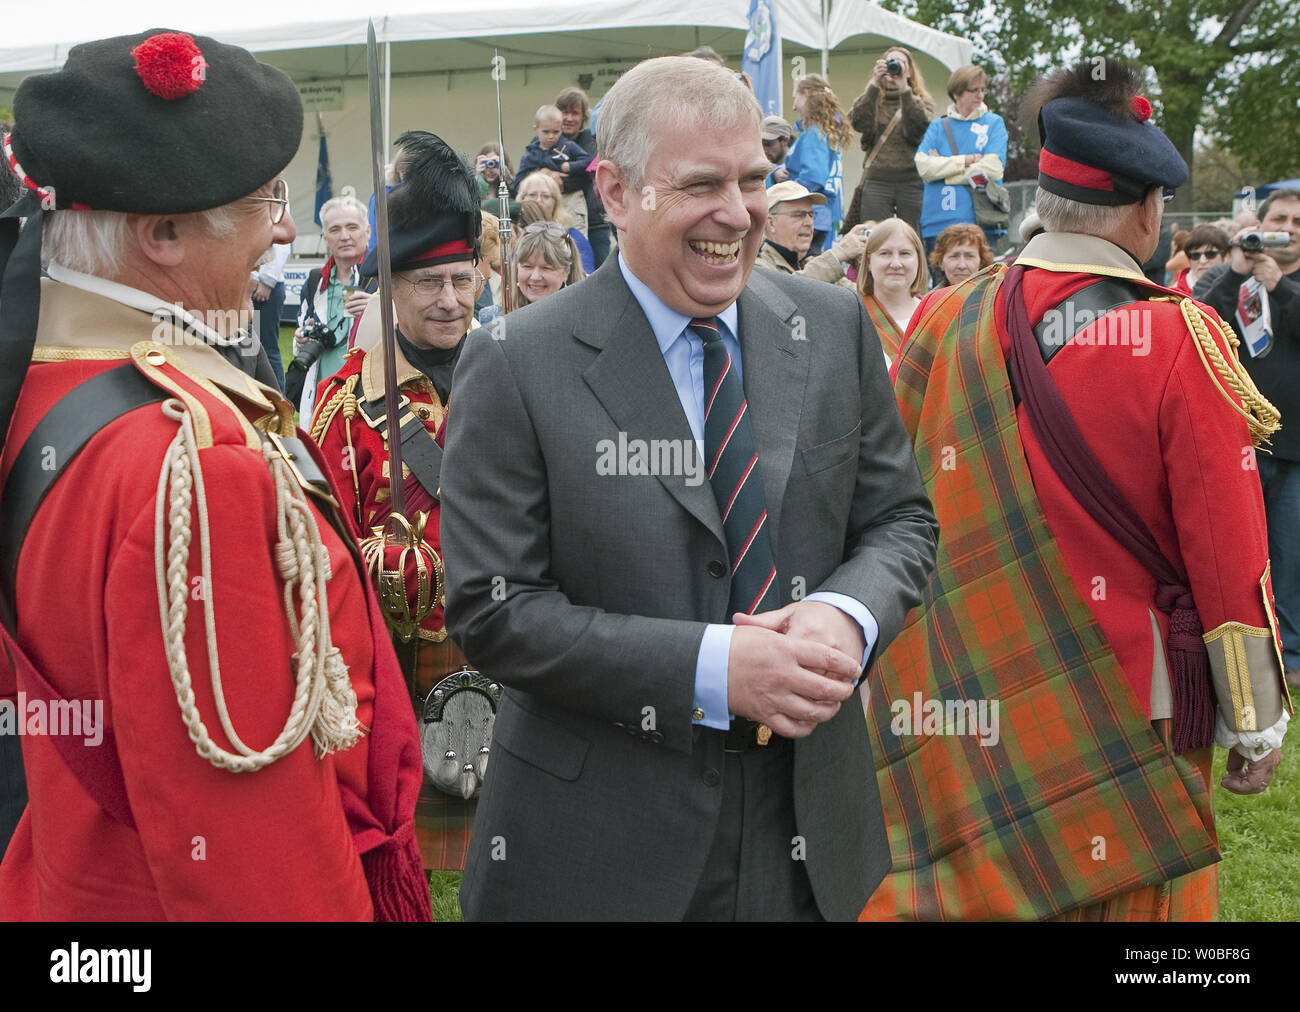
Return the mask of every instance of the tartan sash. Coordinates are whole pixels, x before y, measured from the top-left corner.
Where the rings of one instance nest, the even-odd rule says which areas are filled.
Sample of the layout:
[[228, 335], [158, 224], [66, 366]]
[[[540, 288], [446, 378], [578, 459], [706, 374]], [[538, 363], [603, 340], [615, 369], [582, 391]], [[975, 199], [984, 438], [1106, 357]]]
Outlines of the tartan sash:
[[[1035, 493], [1019, 433], [1015, 407], [993, 315], [1003, 271], [997, 270], [956, 288], [921, 320], [898, 365], [895, 393], [942, 530], [936, 567], [921, 605], [877, 663], [870, 696], [868, 722], [894, 867], [867, 903], [861, 920], [1044, 919], [1188, 873], [1219, 860], [1207, 789], [1189, 760], [1173, 755], [1144, 714], [1099, 626], [1070, 578]], [[945, 716], [960, 705], [996, 704], [998, 735], [986, 745]], [[901, 715], [920, 701], [939, 701], [946, 714], [937, 727], [904, 727]]]

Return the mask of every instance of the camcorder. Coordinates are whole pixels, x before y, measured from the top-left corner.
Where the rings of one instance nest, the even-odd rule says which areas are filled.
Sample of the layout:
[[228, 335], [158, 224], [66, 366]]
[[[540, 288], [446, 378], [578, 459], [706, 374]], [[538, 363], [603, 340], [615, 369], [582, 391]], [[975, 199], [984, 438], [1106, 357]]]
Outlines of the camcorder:
[[1249, 232], [1242, 236], [1239, 240], [1232, 244], [1238, 246], [1244, 253], [1258, 253], [1267, 248], [1283, 248], [1289, 246], [1291, 242], [1291, 238], [1288, 232]]
[[895, 57], [890, 57], [886, 62], [886, 69], [888, 74], [893, 77], [902, 77], [904, 73], [903, 65], [900, 60]]

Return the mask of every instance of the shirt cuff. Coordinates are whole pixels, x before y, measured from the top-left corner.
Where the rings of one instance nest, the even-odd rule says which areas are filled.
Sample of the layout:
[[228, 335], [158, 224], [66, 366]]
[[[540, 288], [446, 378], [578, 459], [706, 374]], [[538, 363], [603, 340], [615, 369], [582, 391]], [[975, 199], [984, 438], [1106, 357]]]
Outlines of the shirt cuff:
[[728, 664], [731, 639], [736, 627], [732, 625], [708, 624], [700, 645], [696, 668], [692, 723], [722, 730], [729, 728], [732, 717], [728, 709]]
[[860, 664], [865, 667], [867, 659], [871, 654], [879, 634], [878, 624], [871, 612], [863, 603], [846, 595], [833, 592], [817, 592], [808, 596], [804, 600], [829, 604], [844, 612], [861, 626], [864, 638], [865, 648]]

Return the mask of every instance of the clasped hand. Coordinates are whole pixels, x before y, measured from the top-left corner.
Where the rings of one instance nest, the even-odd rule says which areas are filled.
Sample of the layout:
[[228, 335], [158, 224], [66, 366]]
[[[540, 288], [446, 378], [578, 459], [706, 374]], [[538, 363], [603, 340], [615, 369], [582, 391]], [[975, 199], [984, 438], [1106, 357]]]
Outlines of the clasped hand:
[[801, 601], [773, 611], [750, 615], [738, 613], [733, 617], [736, 627], [730, 646], [728, 676], [728, 703], [732, 713], [766, 724], [777, 734], [790, 739], [807, 737], [817, 725], [833, 718], [844, 701], [854, 695], [854, 681], [862, 675], [861, 659], [866, 647], [862, 630], [856, 621], [834, 606], [820, 602]]

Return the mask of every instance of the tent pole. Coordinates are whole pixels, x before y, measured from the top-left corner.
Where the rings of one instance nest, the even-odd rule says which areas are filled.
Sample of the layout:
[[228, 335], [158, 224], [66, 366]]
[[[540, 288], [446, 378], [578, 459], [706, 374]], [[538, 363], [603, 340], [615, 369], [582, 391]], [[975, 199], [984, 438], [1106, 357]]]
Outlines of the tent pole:
[[390, 138], [391, 134], [391, 42], [385, 42], [384, 79], [385, 90], [384, 113], [384, 144], [385, 158], [391, 150]]
[[823, 44], [821, 56], [821, 73], [823, 77], [828, 77], [829, 46], [829, 0], [821, 0], [821, 14], [823, 34]]

